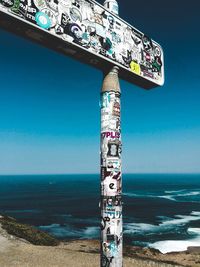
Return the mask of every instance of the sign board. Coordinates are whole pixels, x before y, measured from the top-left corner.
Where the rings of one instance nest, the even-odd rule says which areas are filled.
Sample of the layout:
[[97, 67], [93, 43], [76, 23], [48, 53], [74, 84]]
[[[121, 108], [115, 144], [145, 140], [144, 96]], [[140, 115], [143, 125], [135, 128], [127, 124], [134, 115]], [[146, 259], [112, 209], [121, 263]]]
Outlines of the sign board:
[[103, 71], [109, 71], [114, 64], [120, 68], [119, 77], [144, 88], [149, 89], [154, 87], [163, 85], [164, 81], [164, 61], [162, 49], [160, 45], [141, 32], [124, 21], [116, 15], [110, 12], [98, 3], [92, 0], [0, 0], [0, 27], [33, 40], [45, 46], [70, 56], [83, 62], [94, 66]]

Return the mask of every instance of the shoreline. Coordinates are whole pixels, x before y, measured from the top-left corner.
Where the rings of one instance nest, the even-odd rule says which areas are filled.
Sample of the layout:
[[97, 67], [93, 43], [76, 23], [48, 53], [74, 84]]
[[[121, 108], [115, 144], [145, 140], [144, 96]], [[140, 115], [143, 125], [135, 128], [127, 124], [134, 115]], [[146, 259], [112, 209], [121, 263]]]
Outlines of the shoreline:
[[[17, 226], [24, 229], [25, 225], [18, 223], [14, 218], [0, 216], [0, 266], [9, 267], [51, 267], [61, 267], [65, 266], [76, 267], [92, 267], [99, 266], [99, 240], [78, 240], [62, 241], [52, 245], [52, 240], [48, 237], [49, 235], [45, 233], [45, 238], [47, 237], [49, 244], [45, 242], [45, 245], [37, 245], [31, 244], [31, 242], [11, 234], [4, 229], [4, 221], [8, 221], [15, 222]], [[156, 249], [136, 247], [136, 246], [124, 245], [124, 267], [160, 267], [183, 266], [200, 267], [200, 247], [194, 247], [188, 248], [188, 250], [184, 252], [162, 254]], [[28, 232], [33, 231], [34, 235], [36, 230], [33, 226], [28, 226]], [[43, 240], [44, 239], [43, 232], [39, 231]]]

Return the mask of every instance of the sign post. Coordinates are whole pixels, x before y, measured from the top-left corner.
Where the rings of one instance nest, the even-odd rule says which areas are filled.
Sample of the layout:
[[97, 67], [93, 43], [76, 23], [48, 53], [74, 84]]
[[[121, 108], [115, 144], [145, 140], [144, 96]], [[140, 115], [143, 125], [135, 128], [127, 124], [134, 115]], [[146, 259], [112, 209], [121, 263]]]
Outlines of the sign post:
[[122, 198], [121, 159], [121, 146], [120, 90], [119, 78], [123, 79], [145, 89], [151, 89], [164, 84], [164, 57], [162, 49], [160, 45], [145, 34], [135, 28], [123, 20], [118, 15], [118, 8], [117, 0], [105, 0], [104, 7], [94, 0], [0, 0], [0, 27], [29, 39], [87, 64], [91, 65], [105, 73], [102, 89], [101, 98], [101, 199], [100, 203], [101, 211], [101, 267], [122, 267], [122, 248], [123, 242], [122, 219]]
[[101, 199], [100, 203], [101, 213], [101, 267], [122, 267], [122, 247], [123, 243], [122, 214], [122, 194], [121, 159], [121, 123], [120, 100], [120, 88], [118, 76], [118, 67], [114, 67], [105, 77], [103, 83], [101, 95], [101, 173]]

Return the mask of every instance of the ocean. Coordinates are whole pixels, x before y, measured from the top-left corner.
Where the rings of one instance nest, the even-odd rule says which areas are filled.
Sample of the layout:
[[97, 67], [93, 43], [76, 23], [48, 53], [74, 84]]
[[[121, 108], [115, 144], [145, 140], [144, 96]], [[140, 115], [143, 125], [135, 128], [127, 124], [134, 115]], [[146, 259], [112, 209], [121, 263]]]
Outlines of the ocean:
[[[158, 249], [164, 253], [174, 251], [183, 251], [189, 246], [200, 246], [200, 175], [182, 174], [125, 174], [123, 177], [123, 199], [124, 243], [140, 246], [148, 246]], [[0, 176], [0, 214], [5, 214], [16, 218], [21, 222], [33, 225], [63, 240], [76, 239], [98, 239], [100, 221], [99, 216], [100, 212], [99, 207], [100, 188], [99, 183], [99, 175], [24, 175], [22, 176]]]

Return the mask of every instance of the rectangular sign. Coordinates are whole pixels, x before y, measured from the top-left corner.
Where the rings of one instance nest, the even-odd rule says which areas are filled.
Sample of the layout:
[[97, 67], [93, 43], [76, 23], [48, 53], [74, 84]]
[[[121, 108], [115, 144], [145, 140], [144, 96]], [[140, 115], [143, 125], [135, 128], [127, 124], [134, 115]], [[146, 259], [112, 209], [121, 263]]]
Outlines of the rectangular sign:
[[120, 68], [119, 77], [144, 88], [149, 89], [154, 87], [163, 85], [164, 81], [164, 61], [163, 52], [161, 46], [147, 36], [124, 21], [116, 15], [112, 13], [96, 2], [92, 0], [0, 0], [0, 27], [33, 40], [45, 46], [70, 56], [83, 62], [96, 67], [104, 71], [109, 71], [114, 64]]

